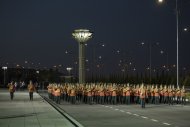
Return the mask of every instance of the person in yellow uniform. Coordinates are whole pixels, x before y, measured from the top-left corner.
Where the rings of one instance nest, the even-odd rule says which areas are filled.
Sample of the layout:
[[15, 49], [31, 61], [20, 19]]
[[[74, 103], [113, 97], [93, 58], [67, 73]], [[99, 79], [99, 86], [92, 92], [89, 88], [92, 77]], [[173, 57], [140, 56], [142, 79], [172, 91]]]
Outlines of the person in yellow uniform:
[[13, 100], [15, 90], [15, 86], [14, 86], [13, 82], [9, 83], [7, 86], [9, 89], [10, 95], [10, 99]]
[[31, 80], [28, 86], [28, 88], [30, 100], [33, 100], [33, 92], [36, 91], [34, 84], [32, 82]]

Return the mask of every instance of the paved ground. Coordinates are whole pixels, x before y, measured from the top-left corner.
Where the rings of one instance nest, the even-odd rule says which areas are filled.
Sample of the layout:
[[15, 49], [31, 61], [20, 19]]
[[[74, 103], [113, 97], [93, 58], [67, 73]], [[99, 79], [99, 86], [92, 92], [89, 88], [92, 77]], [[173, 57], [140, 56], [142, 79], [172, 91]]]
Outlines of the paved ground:
[[72, 127], [73, 125], [58, 112], [51, 106], [46, 102], [37, 94], [35, 92], [34, 96], [34, 100], [33, 101], [29, 101], [29, 97], [28, 92], [17, 92], [15, 93], [15, 97], [13, 101], [11, 101], [9, 97], [9, 93], [6, 91], [8, 90], [4, 91], [1, 90], [0, 93], [0, 127]]
[[139, 105], [94, 105], [80, 104], [72, 105], [68, 103], [62, 102], [61, 103], [60, 107], [66, 112], [86, 127], [127, 127], [125, 126], [134, 127], [165, 127], [169, 126], [174, 127], [190, 127], [190, 105], [186, 106], [176, 105], [172, 106], [166, 105], [146, 105], [146, 109], [141, 109]]

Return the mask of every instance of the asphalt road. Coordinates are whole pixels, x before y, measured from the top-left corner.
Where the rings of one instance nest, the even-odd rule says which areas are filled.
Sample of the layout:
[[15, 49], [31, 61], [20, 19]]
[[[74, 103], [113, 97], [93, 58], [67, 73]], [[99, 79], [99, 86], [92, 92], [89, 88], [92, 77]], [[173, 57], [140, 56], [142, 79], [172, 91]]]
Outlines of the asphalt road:
[[171, 106], [162, 104], [160, 105], [146, 105], [146, 108], [144, 109], [141, 108], [140, 105], [101, 105], [93, 104], [95, 105], [81, 104], [77, 104], [73, 105], [62, 101], [60, 107], [72, 117], [80, 123], [86, 127], [168, 127], [166, 126], [175, 127], [190, 127], [190, 106], [188, 105], [184, 106], [180, 105], [175, 105]]

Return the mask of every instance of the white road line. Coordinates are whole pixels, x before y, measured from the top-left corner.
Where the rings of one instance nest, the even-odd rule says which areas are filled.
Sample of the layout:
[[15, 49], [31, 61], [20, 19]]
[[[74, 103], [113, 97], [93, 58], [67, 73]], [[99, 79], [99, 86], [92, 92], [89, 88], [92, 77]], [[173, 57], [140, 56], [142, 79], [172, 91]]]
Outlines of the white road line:
[[132, 114], [135, 116], [140, 116], [137, 114]]
[[141, 115], [142, 118], [147, 119], [148, 119], [148, 117], [142, 116]]
[[104, 107], [108, 107], [110, 106], [106, 106]]
[[115, 109], [116, 111], [120, 109]]
[[151, 119], [152, 121], [157, 122], [159, 121], [155, 119]]
[[164, 125], [168, 125], [168, 126], [172, 124], [167, 123], [163, 123]]
[[124, 110], [120, 110], [122, 112], [126, 112]]
[[130, 112], [125, 112], [128, 114], [133, 114]]
[[109, 107], [112, 108], [114, 107]]

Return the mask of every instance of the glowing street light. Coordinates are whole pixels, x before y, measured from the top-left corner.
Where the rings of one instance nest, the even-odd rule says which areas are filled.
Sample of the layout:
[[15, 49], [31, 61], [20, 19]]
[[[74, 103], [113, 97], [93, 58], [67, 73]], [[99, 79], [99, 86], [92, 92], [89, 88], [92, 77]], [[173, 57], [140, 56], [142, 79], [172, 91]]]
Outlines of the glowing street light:
[[79, 83], [85, 83], [85, 45], [88, 40], [92, 37], [92, 34], [89, 30], [85, 29], [76, 29], [78, 30], [74, 30], [74, 33], [73, 31], [72, 35], [79, 44]]
[[[178, 4], [178, 0], [175, 0], [176, 8], [175, 6], [176, 16], [176, 33], [177, 37], [176, 35], [177, 49], [177, 61], [176, 59], [177, 64], [176, 67], [177, 65], [176, 71], [177, 69], [177, 75], [176, 73], [177, 77], [177, 86], [179, 86], [179, 54], [178, 56], [179, 52], [179, 43], [178, 45], [179, 41], [179, 15]], [[163, 0], [158, 0], [158, 3], [162, 3], [165, 1]]]
[[68, 73], [70, 77], [70, 73], [72, 69], [71, 67], [67, 67], [66, 69], [68, 72]]
[[159, 3], [163, 3], [165, 1], [163, 0], [158, 0]]
[[2, 68], [4, 71], [4, 87], [6, 84], [6, 77], [5, 73], [8, 68], [9, 67], [3, 66]]

